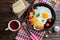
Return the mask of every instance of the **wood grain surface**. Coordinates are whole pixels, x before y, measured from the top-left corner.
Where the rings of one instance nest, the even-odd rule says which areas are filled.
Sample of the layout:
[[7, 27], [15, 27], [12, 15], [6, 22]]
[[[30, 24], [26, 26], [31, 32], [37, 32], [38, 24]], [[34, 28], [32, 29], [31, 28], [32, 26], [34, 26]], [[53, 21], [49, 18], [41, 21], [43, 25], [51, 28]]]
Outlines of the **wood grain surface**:
[[[5, 28], [7, 28], [8, 22], [11, 20], [16, 19], [20, 21], [20, 23], [23, 19], [23, 17], [19, 18], [14, 14], [12, 10], [11, 5], [17, 1], [18, 0], [0, 0], [0, 40], [15, 40], [15, 35], [16, 37], [17, 32], [11, 32], [10, 30], [6, 31], [5, 32]], [[48, 38], [44, 38], [44, 40], [60, 40], [60, 33], [53, 33], [48, 35], [50, 36]], [[56, 12], [56, 20], [54, 25], [53, 26], [57, 25], [60, 26], [60, 4]], [[34, 0], [25, 0], [28, 1], [31, 5]]]

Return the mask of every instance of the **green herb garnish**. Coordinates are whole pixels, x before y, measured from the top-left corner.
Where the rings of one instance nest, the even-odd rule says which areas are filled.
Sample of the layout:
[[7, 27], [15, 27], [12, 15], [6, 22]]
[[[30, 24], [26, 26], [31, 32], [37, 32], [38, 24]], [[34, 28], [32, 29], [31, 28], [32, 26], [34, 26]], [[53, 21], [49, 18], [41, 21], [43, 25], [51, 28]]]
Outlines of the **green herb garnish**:
[[44, 20], [41, 21], [44, 22]]
[[39, 13], [35, 16], [39, 17], [40, 15], [40, 13]]
[[39, 8], [36, 7], [35, 9], [37, 10]]
[[33, 12], [33, 15], [35, 15], [35, 12]]
[[56, 2], [52, 1], [51, 2], [52, 4], [56, 4]]
[[34, 18], [34, 16], [31, 17]]
[[34, 19], [35, 12], [33, 12], [33, 16], [32, 16]]

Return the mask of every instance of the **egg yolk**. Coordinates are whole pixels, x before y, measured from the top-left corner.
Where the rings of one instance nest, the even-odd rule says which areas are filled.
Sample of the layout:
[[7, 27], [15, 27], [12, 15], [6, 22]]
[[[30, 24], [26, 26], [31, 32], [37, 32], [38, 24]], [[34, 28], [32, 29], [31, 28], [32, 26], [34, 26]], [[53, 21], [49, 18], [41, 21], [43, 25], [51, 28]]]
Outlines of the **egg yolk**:
[[47, 12], [43, 12], [42, 15], [43, 18], [46, 19], [48, 18], [48, 13]]
[[34, 25], [37, 21], [37, 19], [33, 19], [32, 21], [32, 25]]

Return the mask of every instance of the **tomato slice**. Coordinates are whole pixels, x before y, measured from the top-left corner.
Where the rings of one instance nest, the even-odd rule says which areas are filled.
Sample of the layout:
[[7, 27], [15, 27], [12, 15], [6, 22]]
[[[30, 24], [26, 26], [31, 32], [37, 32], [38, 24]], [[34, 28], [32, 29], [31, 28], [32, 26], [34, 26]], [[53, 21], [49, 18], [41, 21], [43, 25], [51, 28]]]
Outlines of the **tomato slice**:
[[34, 12], [34, 8], [32, 8], [31, 11]]
[[51, 25], [48, 23], [46, 23], [46, 27], [49, 27]]
[[43, 27], [41, 25], [39, 29], [42, 30], [43, 30]]
[[29, 19], [32, 19], [32, 15], [31, 16], [30, 14]]
[[36, 29], [39, 29], [41, 27], [37, 26], [36, 25]]
[[30, 23], [32, 24], [33, 19], [29, 19]]
[[50, 19], [48, 19], [48, 22], [52, 22], [52, 20]]
[[41, 26], [36, 26], [36, 29], [43, 30], [43, 27]]

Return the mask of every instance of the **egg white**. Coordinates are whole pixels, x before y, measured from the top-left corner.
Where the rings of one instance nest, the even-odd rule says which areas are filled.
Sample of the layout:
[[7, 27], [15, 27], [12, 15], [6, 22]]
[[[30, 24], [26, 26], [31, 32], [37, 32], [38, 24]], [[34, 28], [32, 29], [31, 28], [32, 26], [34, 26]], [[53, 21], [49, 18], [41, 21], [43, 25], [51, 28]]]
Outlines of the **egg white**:
[[[39, 15], [38, 20], [39, 20], [42, 22], [42, 26], [44, 26], [45, 22], [46, 23], [48, 18], [50, 18], [52, 18], [52, 15], [50, 9], [46, 7], [42, 6], [37, 6], [37, 9], [34, 10], [36, 15], [39, 13], [40, 13], [40, 17]], [[46, 18], [45, 20], [42, 16], [43, 11], [44, 12], [47, 12], [48, 13], [48, 17], [47, 20]], [[44, 21], [43, 23], [42, 21], [43, 19]]]

